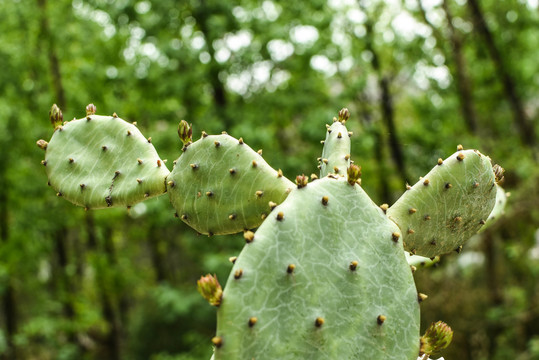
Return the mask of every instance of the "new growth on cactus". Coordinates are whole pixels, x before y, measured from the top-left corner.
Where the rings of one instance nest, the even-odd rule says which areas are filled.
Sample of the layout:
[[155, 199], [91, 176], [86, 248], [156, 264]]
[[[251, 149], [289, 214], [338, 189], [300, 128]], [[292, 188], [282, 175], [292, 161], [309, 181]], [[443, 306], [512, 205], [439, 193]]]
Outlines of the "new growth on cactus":
[[211, 342], [215, 348], [214, 359], [390, 359], [415, 360], [419, 355], [424, 358], [450, 344], [452, 332], [446, 324], [435, 322], [420, 339], [420, 303], [428, 297], [417, 292], [412, 274], [415, 269], [438, 261], [440, 255], [457, 250], [492, 217], [501, 214], [506, 195], [498, 184], [503, 176], [503, 170], [478, 151], [458, 147], [456, 153], [437, 163], [433, 170], [408, 189], [394, 205], [377, 206], [361, 187], [361, 167], [352, 163], [350, 152], [350, 132], [345, 128], [351, 112], [344, 108], [327, 128], [318, 175], [298, 175], [294, 183], [272, 167], [243, 141], [225, 134], [209, 135], [204, 132], [199, 140], [192, 141], [192, 126], [182, 119], [177, 132], [183, 144], [182, 152], [169, 173], [150, 141], [137, 128], [116, 116], [95, 116], [95, 106], [91, 104], [86, 108], [86, 117], [61, 124], [61, 111], [54, 105], [49, 115], [55, 131], [50, 141], [38, 140], [37, 145], [45, 151], [45, 164], [50, 186], [61, 196], [87, 209], [132, 205], [147, 198], [167, 192], [179, 218], [200, 233], [209, 235], [243, 233], [246, 244], [238, 257], [230, 259], [234, 266], [223, 290], [214, 276], [208, 275], [198, 280], [198, 290], [217, 310], [217, 331]]

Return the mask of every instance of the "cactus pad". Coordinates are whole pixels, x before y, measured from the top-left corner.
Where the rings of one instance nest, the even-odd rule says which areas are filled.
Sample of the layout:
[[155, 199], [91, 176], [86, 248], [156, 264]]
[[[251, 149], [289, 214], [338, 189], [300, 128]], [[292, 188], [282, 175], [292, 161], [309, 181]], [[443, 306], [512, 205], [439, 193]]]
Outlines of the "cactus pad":
[[270, 167], [262, 157], [242, 141], [222, 133], [222, 135], [205, 135], [199, 140], [185, 148], [184, 153], [176, 160], [174, 168], [168, 179], [168, 190], [171, 201], [179, 217], [190, 226], [202, 234], [227, 234], [258, 227], [271, 209], [270, 202], [281, 203], [295, 185], [279, 172]]
[[44, 164], [49, 179], [49, 183], [58, 194], [73, 203], [88, 208], [101, 208], [123, 206], [129, 206], [151, 197], [163, 194], [166, 190], [165, 180], [169, 172], [152, 145], [150, 140], [146, 139], [135, 126], [124, 121], [116, 116], [104, 116], [92, 115], [85, 118], [68, 122], [61, 126], [57, 127], [46, 149]]
[[343, 178], [325, 177], [293, 191], [285, 201], [273, 210], [237, 259], [228, 281], [218, 313], [217, 336], [212, 340], [216, 346], [215, 359], [391, 359], [416, 360], [419, 348], [419, 312], [418, 297], [410, 269], [406, 261], [398, 228], [369, 198], [358, 184], [351, 185]]
[[432, 257], [459, 249], [471, 236], [478, 232], [493, 209], [496, 196], [496, 187], [495, 178], [490, 158], [475, 150], [460, 150], [445, 160], [439, 160], [437, 166], [401, 196], [395, 204], [389, 208], [387, 212], [388, 216], [398, 224], [404, 236], [405, 249], [412, 253], [427, 257]]
[[331, 173], [346, 176], [346, 170], [350, 164], [350, 139], [348, 131], [343, 122], [335, 120], [332, 125], [327, 128], [326, 138], [324, 141], [324, 146], [321, 159], [320, 160], [320, 176], [321, 178]]

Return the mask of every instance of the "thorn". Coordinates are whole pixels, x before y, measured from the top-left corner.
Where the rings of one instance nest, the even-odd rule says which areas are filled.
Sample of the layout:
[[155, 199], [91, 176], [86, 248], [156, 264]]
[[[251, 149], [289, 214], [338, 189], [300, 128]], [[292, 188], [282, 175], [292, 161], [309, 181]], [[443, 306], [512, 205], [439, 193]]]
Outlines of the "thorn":
[[454, 250], [459, 254], [460, 254], [463, 248], [463, 247], [464, 246], [460, 245]]
[[425, 179], [423, 182], [424, 187], [425, 186], [428, 186], [430, 182], [429, 179]]
[[444, 187], [446, 188], [444, 189], [448, 189], [452, 188], [452, 184], [450, 183], [445, 183]]
[[81, 192], [86, 186], [86, 185], [82, 183], [80, 184]]
[[221, 134], [225, 135], [229, 135], [228, 134], [226, 131], [222, 131]]
[[150, 193], [145, 193], [144, 196], [145, 198], [149, 198], [150, 197]]
[[328, 164], [328, 159], [322, 159], [322, 161], [324, 164]]
[[394, 242], [398, 242], [399, 238], [400, 238], [401, 234], [397, 232], [393, 232], [392, 234], [392, 238]]
[[348, 135], [349, 137], [353, 136], [353, 132], [352, 131], [348, 131]]
[[425, 215], [423, 219], [426, 221], [431, 220], [431, 219], [430, 215], [426, 214], [428, 215]]
[[355, 271], [356, 270], [358, 265], [358, 261], [355, 260], [351, 262], [349, 266], [349, 268], [351, 271]]
[[460, 216], [456, 216], [453, 220], [458, 223], [462, 221], [462, 217]]
[[202, 131], [201, 136], [201, 138], [205, 138], [209, 135], [204, 131]]
[[230, 168], [232, 169], [229, 169], [229, 173], [232, 175], [233, 175], [237, 172], [236, 171], [234, 168]]
[[324, 206], [327, 206], [329, 200], [328, 196], [323, 196], [321, 201]]
[[321, 144], [325, 144], [325, 141], [323, 140], [320, 141]]
[[479, 187], [479, 183], [477, 182], [478, 181], [474, 182], [472, 186], [474, 187], [472, 188], [476, 188]]
[[479, 224], [484, 225], [485, 224], [485, 220], [481, 219], [479, 222]]
[[406, 190], [411, 190], [412, 187], [407, 183], [406, 184]]
[[462, 151], [463, 150], [463, 146], [460, 144], [458, 145], [457, 146], [457, 151]]
[[272, 210], [278, 205], [278, 204], [272, 201], [268, 201], [270, 202], [268, 203], [271, 211]]
[[263, 153], [263, 150], [261, 149], [260, 149], [256, 152], [260, 155], [264, 154]]
[[229, 220], [235, 220], [237, 216], [236, 214], [231, 214], [228, 216]]
[[243, 145], [244, 143], [244, 141], [242, 137], [240, 137], [238, 141], [239, 145]]
[[131, 133], [128, 129], [127, 132], [127, 136], [131, 136]]
[[321, 165], [318, 165], [317, 168], [320, 169], [321, 169]]
[[437, 243], [435, 239], [431, 239], [433, 240], [430, 242], [430, 246], [431, 245], [435, 246]]
[[252, 167], [257, 167], [258, 164], [257, 163], [254, 159], [252, 162]]
[[278, 212], [277, 217], [276, 215], [276, 219], [279, 221], [282, 221], [284, 219], [284, 215], [283, 212]]
[[237, 258], [236, 256], [232, 256], [234, 257], [229, 257], [229, 258], [228, 260], [233, 264], [236, 262]]
[[258, 319], [255, 317], [251, 317], [250, 319], [249, 317], [248, 325], [249, 327], [253, 327], [257, 322]]
[[340, 138], [338, 139], [342, 138], [342, 135], [340, 131], [337, 136], [337, 138]]
[[443, 159], [439, 158], [437, 162], [438, 165], [442, 165], [443, 163]]
[[114, 112], [112, 116], [112, 117], [117, 118], [118, 118], [118, 116], [116, 112]]
[[239, 279], [241, 278], [243, 274], [243, 270], [241, 269], [239, 269], [235, 271], [234, 276], [235, 279]]
[[413, 234], [416, 232], [412, 229], [410, 227], [407, 231], [408, 234]]
[[135, 121], [131, 123], [133, 124], [131, 125], [137, 126], [137, 122]]
[[278, 169], [277, 174], [277, 178], [279, 178], [283, 177], [283, 173], [281, 169]]
[[427, 299], [428, 297], [427, 295], [422, 293], [418, 293], [418, 302], [420, 303]]
[[211, 197], [215, 194], [211, 191], [207, 191], [206, 194], [207, 197]]
[[457, 158], [458, 161], [463, 161], [463, 160], [465, 157], [466, 156], [462, 153], [459, 153], [456, 158]]
[[107, 150], [107, 146], [103, 145], [102, 148], [103, 151], [106, 151]]
[[221, 145], [219, 141], [215, 141], [214, 144], [216, 148], [220, 147], [220, 145]]
[[417, 210], [414, 208], [410, 208], [408, 212], [410, 213], [408, 214], [412, 214], [416, 213]]
[[346, 154], [344, 158], [347, 162], [350, 158], [350, 155], [348, 154], [347, 155]]
[[135, 180], [139, 183], [137, 184], [141, 184], [143, 181], [139, 178], [138, 178]]
[[389, 205], [385, 203], [381, 205], [380, 204], [380, 208], [384, 211], [382, 212], [386, 213], [389, 207]]
[[245, 240], [247, 243], [251, 243], [254, 239], [255, 233], [249, 230], [246, 230], [243, 235]]
[[174, 186], [175, 188], [175, 182], [171, 180], [171, 181], [168, 182], [169, 187], [173, 188]]
[[287, 272], [288, 274], [292, 274], [294, 271], [296, 267], [294, 264], [289, 264], [287, 268]]
[[36, 145], [43, 150], [46, 150], [48, 145], [48, 142], [42, 139], [41, 139], [36, 142]]
[[412, 265], [411, 264], [410, 268], [413, 274], [417, 269], [415, 266]]
[[264, 194], [264, 192], [260, 190], [259, 190], [255, 192], [255, 194], [257, 198], [261, 198]]
[[150, 136], [147, 140], [149, 144], [150, 142], [151, 144], [152, 139]]
[[266, 213], [262, 213], [260, 217], [262, 219], [260, 220], [265, 220], [267, 216], [267, 214]]
[[339, 173], [339, 168], [335, 166], [333, 169], [335, 173]]
[[315, 326], [319, 328], [324, 324], [325, 320], [321, 317], [317, 317], [315, 321]]
[[161, 167], [162, 163], [160, 159], [158, 159], [157, 162], [157, 166], [160, 167]]
[[194, 170], [198, 169], [199, 167], [199, 165], [197, 164], [192, 163], [191, 165], [190, 163], [190, 167]]
[[216, 336], [211, 339], [211, 341], [214, 345], [216, 348], [220, 348], [221, 347], [223, 342], [221, 337]]
[[386, 320], [388, 318], [384, 315], [380, 315], [377, 317], [377, 321], [378, 325], [382, 325]]
[[47, 166], [47, 161], [46, 160], [42, 160], [41, 163], [43, 166]]
[[143, 164], [143, 159], [142, 161], [139, 157], [137, 160], [138, 164], [139, 165]]
[[310, 176], [311, 181], [317, 180], [318, 178], [319, 177], [315, 174], [313, 172]]

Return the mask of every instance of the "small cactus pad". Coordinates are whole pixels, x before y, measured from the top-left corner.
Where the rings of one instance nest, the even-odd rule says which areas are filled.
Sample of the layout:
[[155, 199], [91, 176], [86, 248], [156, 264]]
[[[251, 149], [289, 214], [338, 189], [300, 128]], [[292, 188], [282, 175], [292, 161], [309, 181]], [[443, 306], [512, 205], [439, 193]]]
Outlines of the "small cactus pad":
[[404, 236], [405, 249], [411, 253], [431, 258], [458, 249], [473, 235], [478, 232], [493, 209], [496, 196], [496, 187], [495, 178], [490, 158], [481, 154], [476, 150], [460, 150], [445, 160], [439, 160], [437, 166], [401, 196], [395, 204], [389, 208], [387, 212], [388, 216], [398, 224]]
[[[275, 208], [254, 235], [253, 241], [245, 246], [235, 263], [223, 294], [223, 300], [218, 311], [218, 326], [216, 336], [222, 339], [222, 345], [215, 350], [215, 360], [230, 359], [389, 359], [416, 360], [419, 349], [419, 312], [418, 297], [410, 268], [406, 261], [398, 228], [369, 198], [358, 184], [350, 185], [345, 178], [325, 177], [293, 191], [283, 203]], [[257, 319], [255, 324], [249, 321], [253, 317]]]
[[494, 224], [497, 219], [503, 216], [508, 195], [505, 191], [500, 185], [496, 185], [496, 202], [494, 207], [490, 214], [486, 220], [485, 225], [481, 227], [480, 232], [484, 231], [486, 229], [493, 224]]
[[184, 153], [176, 160], [174, 168], [168, 180], [168, 190], [172, 204], [177, 211], [178, 217], [201, 234], [227, 234], [239, 232], [243, 230], [258, 227], [271, 210], [270, 203], [281, 203], [295, 185], [267, 164], [261, 155], [251, 149], [247, 144], [228, 135], [227, 134], [206, 136], [185, 148]]
[[50, 184], [57, 194], [75, 204], [89, 208], [99, 208], [129, 206], [148, 198], [163, 194], [166, 190], [165, 180], [169, 172], [157, 153], [150, 140], [146, 139], [136, 127], [115, 116], [106, 116], [90, 115], [85, 118], [71, 121], [57, 127], [50, 141], [47, 145], [44, 163]]
[[344, 122], [338, 121], [334, 121], [332, 125], [327, 128], [326, 138], [324, 144], [322, 155], [320, 159], [320, 178], [321, 178], [329, 174], [336, 174], [342, 176], [346, 176], [347, 169], [350, 165], [350, 137]]

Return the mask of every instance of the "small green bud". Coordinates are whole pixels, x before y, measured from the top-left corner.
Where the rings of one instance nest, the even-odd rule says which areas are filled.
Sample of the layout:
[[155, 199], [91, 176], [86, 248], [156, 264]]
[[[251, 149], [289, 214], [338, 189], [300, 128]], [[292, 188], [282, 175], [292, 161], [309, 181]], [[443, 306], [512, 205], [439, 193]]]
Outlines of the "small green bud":
[[63, 116], [62, 112], [59, 107], [55, 104], [53, 104], [50, 111], [49, 112], [49, 119], [54, 128], [61, 125], [63, 122]]
[[353, 164], [347, 169], [348, 183], [351, 185], [353, 185], [360, 179], [361, 175], [361, 167], [354, 164]]
[[301, 188], [307, 186], [308, 182], [308, 177], [303, 174], [297, 176], [295, 181], [298, 188]]
[[181, 120], [178, 126], [178, 134], [181, 140], [184, 144], [189, 144], [192, 140], [192, 125], [188, 124], [185, 120]]
[[221, 304], [222, 296], [223, 291], [221, 286], [218, 281], [216, 275], [207, 274], [206, 276], [202, 276], [197, 282], [199, 292], [210, 304], [214, 306], [218, 306]]
[[504, 169], [500, 166], [497, 164], [496, 163], [493, 167], [493, 171], [495, 175], [495, 180], [497, 184], [501, 184], [504, 180], [504, 175], [505, 169]]
[[94, 115], [96, 112], [96, 107], [95, 105], [91, 103], [86, 106], [86, 114], [87, 116]]
[[346, 122], [350, 117], [350, 111], [346, 108], [344, 108], [340, 110], [338, 114], [340, 123], [341, 122]]
[[448, 347], [452, 340], [453, 336], [453, 332], [451, 328], [445, 323], [441, 321], [435, 322], [437, 323], [432, 323], [426, 331], [424, 335], [420, 338], [421, 344], [420, 350], [421, 354], [431, 354], [439, 351]]

